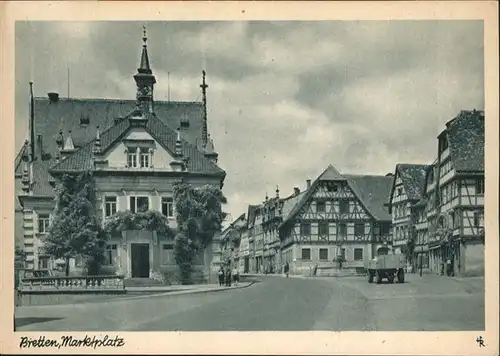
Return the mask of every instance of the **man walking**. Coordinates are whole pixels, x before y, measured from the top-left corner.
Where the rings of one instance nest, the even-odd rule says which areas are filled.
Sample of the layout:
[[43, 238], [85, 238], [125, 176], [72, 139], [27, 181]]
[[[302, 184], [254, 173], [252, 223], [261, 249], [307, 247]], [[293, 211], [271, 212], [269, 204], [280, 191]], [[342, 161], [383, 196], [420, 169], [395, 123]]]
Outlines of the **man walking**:
[[226, 269], [225, 276], [226, 286], [230, 287], [231, 285], [231, 280], [232, 276], [231, 275], [231, 271], [230, 267], [227, 267]]
[[224, 284], [224, 271], [221, 265], [218, 271], [218, 276], [219, 286], [223, 286]]
[[232, 273], [234, 285], [237, 286], [239, 281], [239, 271], [237, 267], [234, 267]]
[[289, 264], [287, 261], [284, 267], [284, 273], [286, 274], [286, 278], [289, 278]]

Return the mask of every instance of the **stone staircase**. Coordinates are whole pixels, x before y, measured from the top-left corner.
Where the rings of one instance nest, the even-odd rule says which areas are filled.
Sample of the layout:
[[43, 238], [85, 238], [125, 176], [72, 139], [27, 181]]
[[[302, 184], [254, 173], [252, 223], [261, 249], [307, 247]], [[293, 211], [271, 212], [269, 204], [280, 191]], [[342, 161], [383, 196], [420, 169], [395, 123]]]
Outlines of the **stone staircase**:
[[124, 284], [126, 288], [129, 287], [144, 287], [157, 286], [161, 286], [165, 284], [160, 281], [149, 278], [130, 278], [124, 280]]

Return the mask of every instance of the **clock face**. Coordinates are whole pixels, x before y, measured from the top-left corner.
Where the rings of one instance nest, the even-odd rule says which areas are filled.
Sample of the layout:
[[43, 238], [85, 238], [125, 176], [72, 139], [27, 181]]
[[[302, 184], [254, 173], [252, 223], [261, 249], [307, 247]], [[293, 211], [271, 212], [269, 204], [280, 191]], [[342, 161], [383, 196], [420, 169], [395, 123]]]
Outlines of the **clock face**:
[[140, 94], [143, 96], [150, 96], [152, 92], [152, 91], [151, 87], [147, 86], [140, 88]]

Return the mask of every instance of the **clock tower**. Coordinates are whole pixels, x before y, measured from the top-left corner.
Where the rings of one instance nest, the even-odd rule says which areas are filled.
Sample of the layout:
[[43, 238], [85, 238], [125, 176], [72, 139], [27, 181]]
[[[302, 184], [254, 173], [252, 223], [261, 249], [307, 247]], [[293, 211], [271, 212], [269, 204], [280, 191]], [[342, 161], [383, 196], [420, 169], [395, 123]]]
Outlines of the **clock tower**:
[[143, 26], [143, 45], [140, 65], [137, 73], [134, 77], [137, 87], [137, 107], [141, 112], [146, 113], [153, 113], [153, 95], [154, 85], [156, 82], [155, 76], [152, 73], [150, 66], [147, 48], [147, 41], [146, 28], [147, 27]]

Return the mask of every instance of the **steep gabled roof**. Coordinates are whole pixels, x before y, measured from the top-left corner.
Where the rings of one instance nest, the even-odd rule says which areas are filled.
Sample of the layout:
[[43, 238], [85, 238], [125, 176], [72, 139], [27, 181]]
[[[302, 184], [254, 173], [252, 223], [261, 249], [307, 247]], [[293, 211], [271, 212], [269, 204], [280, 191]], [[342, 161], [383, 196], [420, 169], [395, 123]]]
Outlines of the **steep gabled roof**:
[[434, 171], [438, 161], [439, 160], [435, 159], [432, 164], [429, 165], [425, 172], [425, 174], [423, 186], [423, 192], [422, 194], [424, 199], [426, 197], [427, 193], [427, 184], [429, 177], [430, 173]]
[[256, 212], [259, 206], [260, 205], [249, 205], [248, 208], [247, 229], [253, 227], [255, 220]]
[[[53, 155], [58, 151], [55, 141], [58, 133], [62, 129], [65, 137], [70, 129], [74, 144], [77, 148], [83, 146], [95, 137], [97, 125], [102, 132], [114, 125], [114, 120], [124, 117], [136, 108], [136, 100], [98, 99], [85, 99], [61, 98], [54, 102], [47, 97], [36, 97], [34, 105], [35, 134], [43, 136], [44, 151]], [[199, 102], [186, 102], [154, 101], [154, 111], [160, 120], [174, 129], [180, 127], [181, 120], [188, 120], [189, 128], [181, 130], [183, 137], [193, 145], [196, 145], [196, 138], [201, 136], [203, 121], [203, 104]], [[84, 122], [88, 119], [88, 123]]]
[[454, 168], [456, 172], [484, 172], [484, 154], [485, 138], [484, 111], [461, 111], [457, 117], [447, 123], [445, 131], [449, 143], [450, 153]]
[[287, 221], [289, 217], [293, 210], [293, 209], [304, 196], [306, 194], [307, 190], [305, 190], [296, 195], [293, 195], [283, 200], [282, 215], [283, 221]]
[[330, 164], [327, 168], [318, 178], [318, 180], [325, 181], [325, 180], [334, 181], [345, 181], [345, 177], [341, 175], [337, 169], [332, 165]]
[[[284, 225], [298, 214], [303, 205], [307, 203], [321, 181], [346, 181], [353, 192], [368, 213], [378, 220], [385, 221], [390, 221], [391, 217], [384, 205], [391, 188], [392, 181], [392, 177], [368, 175], [341, 175], [331, 164], [311, 185], [310, 189], [304, 192], [284, 203], [283, 212], [283, 221], [280, 227]], [[285, 210], [290, 213], [285, 214]]]
[[[65, 171], [79, 171], [88, 170], [93, 168], [93, 148], [95, 140], [91, 140], [79, 150], [70, 156], [64, 159], [50, 169], [54, 172]], [[184, 157], [188, 158], [187, 167], [188, 172], [193, 173], [218, 174], [225, 175], [225, 172], [214, 163], [207, 158], [195, 147], [182, 139]], [[161, 145], [170, 152], [175, 152], [176, 132], [162, 122], [153, 114], [145, 114], [147, 121], [144, 129]], [[124, 119], [101, 134], [101, 150], [104, 152], [121, 139], [128, 131], [132, 126], [133, 119]]]
[[418, 201], [422, 196], [424, 191], [424, 187], [426, 179], [426, 173], [430, 165], [416, 164], [397, 164], [396, 166], [395, 173], [391, 190], [388, 197], [390, 202], [390, 200], [394, 192], [396, 179], [398, 176], [401, 178], [404, 189], [407, 196], [409, 200], [414, 201]]
[[373, 216], [376, 220], [385, 221], [390, 221], [392, 218], [384, 204], [391, 189], [392, 185], [392, 177], [373, 175], [345, 175], [350, 187], [363, 206], [366, 208], [367, 212]]

